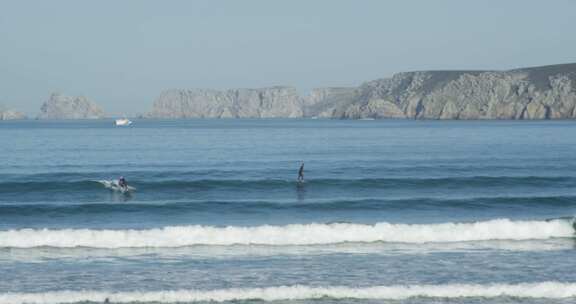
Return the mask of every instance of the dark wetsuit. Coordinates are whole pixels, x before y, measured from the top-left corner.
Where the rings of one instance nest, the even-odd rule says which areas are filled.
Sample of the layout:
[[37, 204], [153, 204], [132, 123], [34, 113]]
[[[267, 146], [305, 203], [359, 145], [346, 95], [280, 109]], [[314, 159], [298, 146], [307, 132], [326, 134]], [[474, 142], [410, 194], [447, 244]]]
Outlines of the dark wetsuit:
[[304, 165], [303, 163], [300, 167], [298, 174], [298, 181], [300, 182], [304, 181]]
[[120, 178], [118, 183], [121, 188], [125, 188], [125, 190], [128, 186], [126, 180], [124, 178]]

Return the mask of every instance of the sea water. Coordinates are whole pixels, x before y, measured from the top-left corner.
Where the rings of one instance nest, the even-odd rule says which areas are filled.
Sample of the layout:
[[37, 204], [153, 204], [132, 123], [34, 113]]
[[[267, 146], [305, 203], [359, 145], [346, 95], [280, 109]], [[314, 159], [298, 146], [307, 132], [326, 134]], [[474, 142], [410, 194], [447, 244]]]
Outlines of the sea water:
[[[130, 127], [115, 127], [112, 121], [0, 121], [0, 304], [46, 303], [194, 303], [199, 302], [286, 303], [576, 303], [576, 257], [573, 218], [576, 213], [576, 124], [571, 121], [395, 121], [294, 120], [137, 120]], [[122, 175], [136, 191], [125, 194], [109, 190], [100, 181], [117, 179]], [[297, 183], [297, 171], [304, 161], [305, 183]]]

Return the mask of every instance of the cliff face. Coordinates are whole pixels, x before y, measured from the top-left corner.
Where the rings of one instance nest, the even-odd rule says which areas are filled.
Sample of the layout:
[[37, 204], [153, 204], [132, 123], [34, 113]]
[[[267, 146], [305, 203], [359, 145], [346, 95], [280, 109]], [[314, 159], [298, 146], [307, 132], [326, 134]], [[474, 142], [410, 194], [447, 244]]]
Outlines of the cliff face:
[[465, 71], [443, 72], [443, 71], [400, 73], [389, 79], [382, 79], [366, 83], [361, 86], [350, 104], [333, 110], [328, 116], [343, 118], [411, 118], [434, 119], [559, 119], [576, 117], [576, 64], [561, 65], [497, 72]]
[[355, 88], [350, 88], [335, 87], [331, 88], [318, 88], [311, 91], [309, 95], [304, 98], [305, 104], [305, 116], [313, 116], [327, 118], [332, 118], [334, 113], [338, 112], [339, 109], [346, 108], [354, 102], [357, 91]]
[[294, 88], [286, 87], [273, 87], [258, 89], [235, 89], [223, 91], [211, 90], [168, 90], [163, 92], [154, 103], [153, 110], [148, 116], [154, 118], [263, 118], [286, 117], [304, 117], [304, 108], [303, 101]]
[[41, 108], [41, 112], [38, 117], [40, 119], [98, 119], [104, 117], [104, 112], [96, 105], [83, 96], [66, 96], [58, 94], [52, 94], [49, 99], [49, 100], [44, 103]]
[[21, 119], [25, 119], [26, 117], [25, 115], [19, 112], [12, 110], [7, 109], [4, 107], [0, 105], [0, 120], [10, 120]]
[[318, 117], [351, 119], [370, 118], [449, 119], [551, 119], [576, 118], [576, 64], [566, 64], [505, 71], [432, 71], [399, 73], [390, 78], [367, 82], [356, 88], [324, 88], [314, 89], [308, 96], [300, 98], [294, 88], [280, 87], [257, 89], [239, 89], [223, 91], [205, 90], [171, 90], [163, 92], [154, 104], [154, 110], [147, 116], [156, 118], [225, 117], [239, 118], [246, 117], [260, 118], [269, 117]]

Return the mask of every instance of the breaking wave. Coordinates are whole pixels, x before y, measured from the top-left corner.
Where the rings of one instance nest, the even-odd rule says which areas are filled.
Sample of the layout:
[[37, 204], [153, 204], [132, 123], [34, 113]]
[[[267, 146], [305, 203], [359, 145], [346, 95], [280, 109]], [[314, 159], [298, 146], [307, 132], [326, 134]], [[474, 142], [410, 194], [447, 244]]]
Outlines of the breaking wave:
[[131, 230], [63, 229], [59, 230], [43, 229], [21, 229], [0, 231], [0, 247], [24, 248], [41, 247], [82, 247], [105, 248], [142, 247], [177, 247], [199, 245], [312, 245], [356, 242], [431, 243], [500, 240], [521, 240], [572, 237], [574, 234], [573, 219], [557, 219], [545, 221], [513, 221], [506, 218], [486, 221], [467, 223], [415, 224], [396, 224], [383, 222], [372, 225], [345, 223], [319, 224], [294, 224], [283, 226], [275, 226], [269, 225], [249, 227], [232, 226], [220, 227], [195, 225], [191, 226], [175, 226], [142, 230]]
[[287, 286], [245, 289], [246, 288], [214, 290], [184, 290], [141, 292], [65, 291], [39, 293], [10, 293], [0, 294], [0, 302], [6, 304], [57, 304], [95, 302], [102, 303], [107, 301], [111, 303], [175, 303], [198, 302], [221, 302], [243, 300], [261, 300], [266, 301], [289, 300], [306, 300], [327, 298], [336, 299], [375, 299], [402, 300], [416, 297], [437, 298], [466, 298], [481, 297], [488, 298], [507, 297], [528, 298], [559, 299], [576, 297], [576, 283], [543, 282], [539, 283], [503, 284], [480, 285], [476, 284], [420, 285], [392, 286], [380, 286], [360, 288], [344, 287], [327, 287]]

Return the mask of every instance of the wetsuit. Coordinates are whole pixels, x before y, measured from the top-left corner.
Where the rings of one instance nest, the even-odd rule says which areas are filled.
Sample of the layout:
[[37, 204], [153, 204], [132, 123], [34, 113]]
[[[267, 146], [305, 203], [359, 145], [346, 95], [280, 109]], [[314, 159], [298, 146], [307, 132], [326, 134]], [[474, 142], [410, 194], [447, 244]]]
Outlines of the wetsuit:
[[120, 178], [118, 184], [119, 182], [119, 186], [122, 188], [126, 189], [127, 187], [127, 183], [125, 179], [126, 178]]

